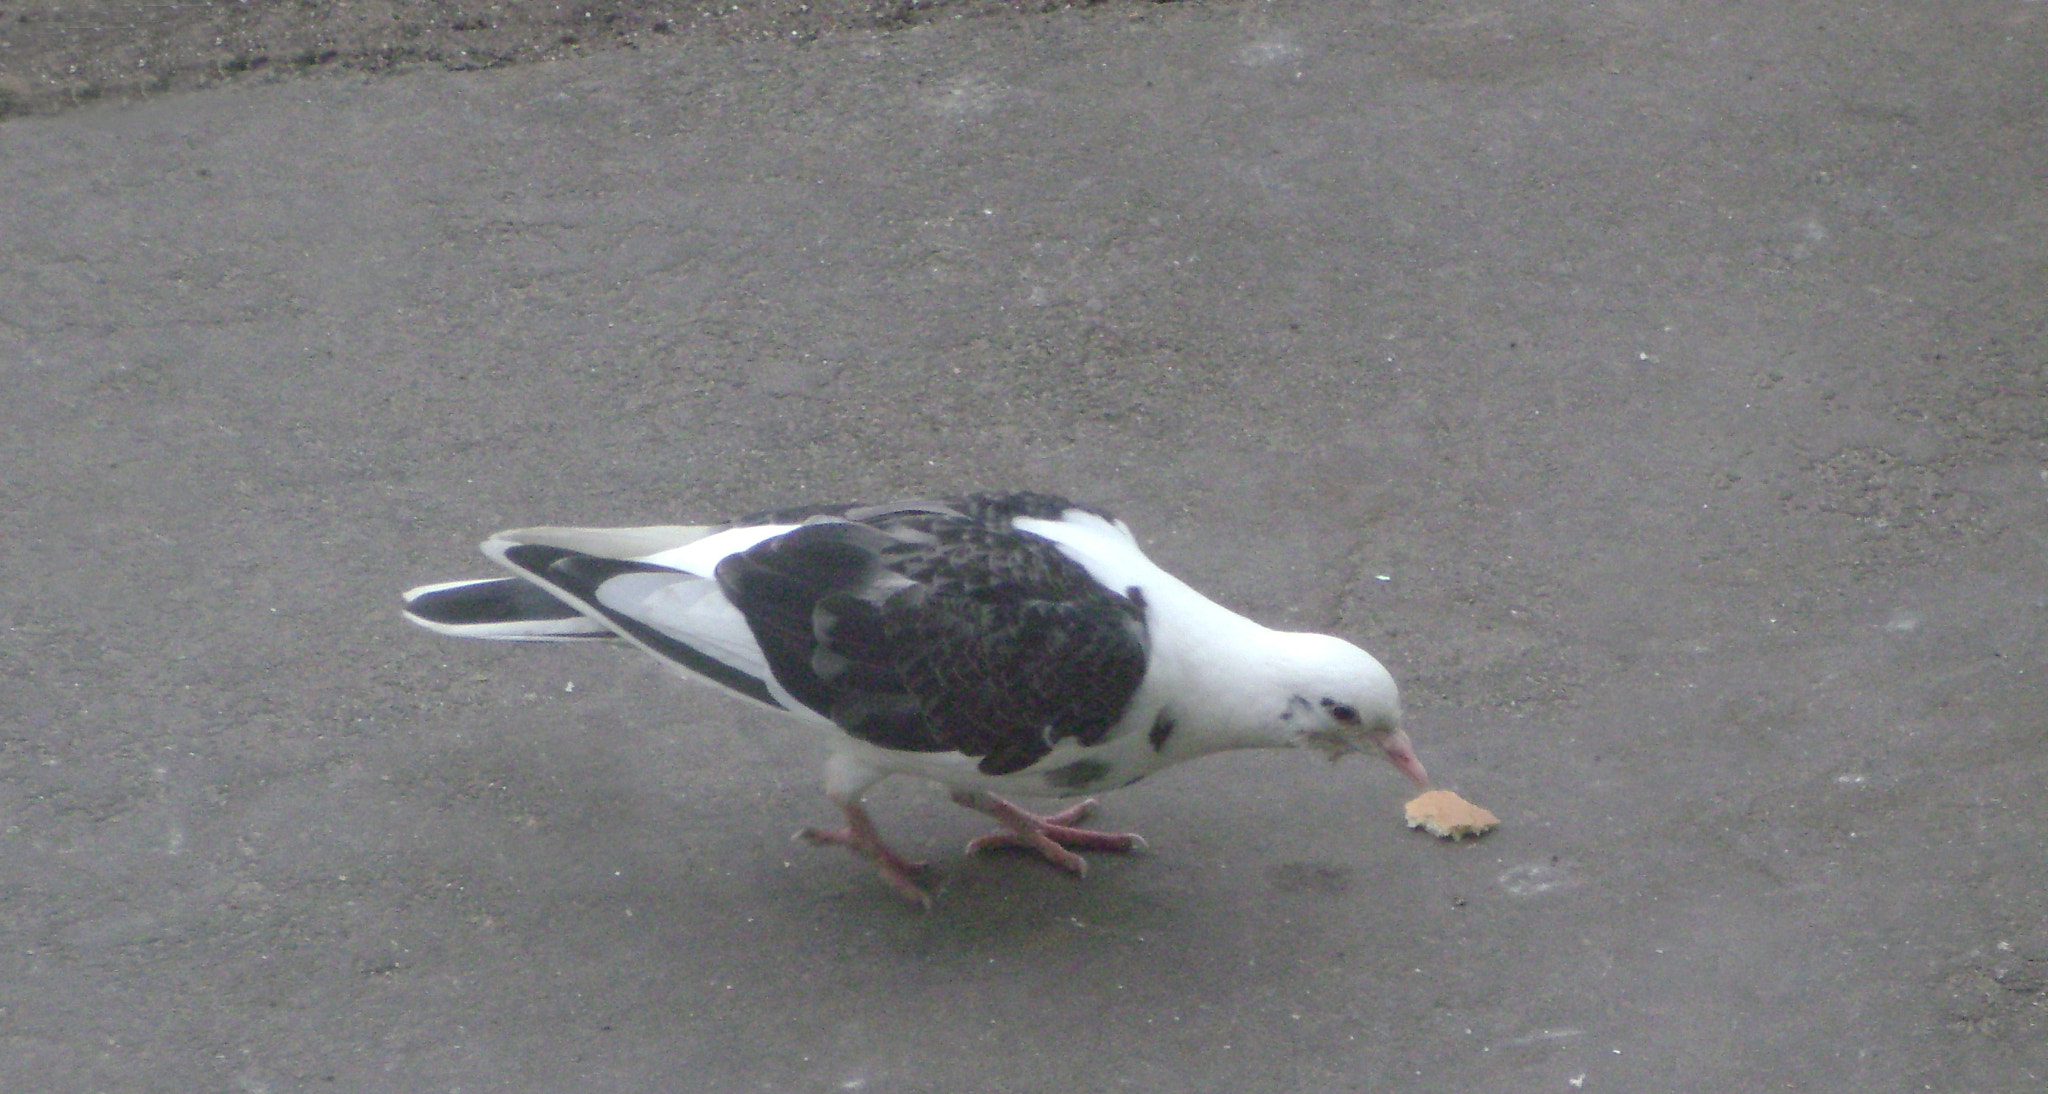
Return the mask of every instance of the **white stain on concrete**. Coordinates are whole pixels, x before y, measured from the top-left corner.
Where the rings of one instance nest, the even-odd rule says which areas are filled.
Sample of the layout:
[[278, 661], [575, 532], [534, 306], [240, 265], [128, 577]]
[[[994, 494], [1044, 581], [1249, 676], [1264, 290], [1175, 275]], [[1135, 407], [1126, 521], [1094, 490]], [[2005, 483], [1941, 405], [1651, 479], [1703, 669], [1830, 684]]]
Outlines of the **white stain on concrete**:
[[954, 78], [926, 98], [928, 105], [941, 115], [958, 118], [984, 115], [990, 112], [1007, 97], [1008, 89], [979, 74], [969, 73]]
[[1550, 1041], [1569, 1039], [1583, 1036], [1585, 1031], [1574, 1028], [1553, 1029], [1543, 1029], [1501, 1042], [1496, 1047], [1524, 1047]]
[[1301, 55], [1302, 49], [1293, 42], [1290, 35], [1281, 32], [1264, 35], [1238, 48], [1234, 55], [1237, 63], [1250, 67], [1262, 67], [1295, 59]]
[[1576, 886], [1584, 879], [1569, 867], [1556, 862], [1535, 862], [1512, 867], [1500, 874], [1496, 881], [1512, 896], [1529, 897]]

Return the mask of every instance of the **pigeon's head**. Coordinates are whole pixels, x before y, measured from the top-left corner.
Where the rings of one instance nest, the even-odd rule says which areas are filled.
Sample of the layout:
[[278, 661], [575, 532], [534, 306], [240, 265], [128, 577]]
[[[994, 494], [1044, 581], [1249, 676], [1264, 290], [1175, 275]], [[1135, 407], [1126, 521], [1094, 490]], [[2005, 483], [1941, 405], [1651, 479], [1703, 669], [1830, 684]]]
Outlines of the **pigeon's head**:
[[1428, 777], [1408, 737], [1400, 728], [1401, 714], [1398, 689], [1391, 675], [1376, 658], [1348, 641], [1320, 634], [1281, 635], [1294, 667], [1286, 711], [1279, 717], [1284, 731], [1296, 746], [1314, 748], [1333, 760], [1349, 753], [1375, 748], [1419, 786], [1428, 787]]

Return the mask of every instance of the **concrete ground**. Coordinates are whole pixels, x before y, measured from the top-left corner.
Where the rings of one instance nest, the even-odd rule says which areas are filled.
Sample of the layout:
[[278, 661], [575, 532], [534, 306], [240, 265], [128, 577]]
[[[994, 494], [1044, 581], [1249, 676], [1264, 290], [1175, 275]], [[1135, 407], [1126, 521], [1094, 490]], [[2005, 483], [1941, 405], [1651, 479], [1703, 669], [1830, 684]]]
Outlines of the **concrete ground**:
[[[0, 1091], [48, 1091], [1703, 1092], [2038, 1092], [2048, 1080], [2048, 8], [2028, 0], [1747, 4], [1418, 2], [1126, 5], [753, 41], [689, 33], [553, 63], [254, 82], [0, 124], [0, 512]], [[780, 503], [1001, 486], [1062, 490], [1118, 510], [1171, 570], [1263, 621], [1351, 636], [1395, 670], [1431, 771], [1505, 819], [1489, 838], [1452, 846], [1402, 828], [1403, 783], [1383, 764], [1252, 753], [1185, 766], [1107, 800], [1105, 817], [1152, 840], [1077, 882], [1019, 857], [959, 855], [979, 821], [922, 785], [885, 787], [875, 810], [904, 850], [938, 861], [938, 909], [915, 913], [848, 856], [790, 844], [794, 828], [831, 819], [804, 733], [671, 678], [627, 651], [463, 645], [405, 627], [394, 598], [407, 585], [487, 572], [472, 543], [506, 525], [693, 521]]]

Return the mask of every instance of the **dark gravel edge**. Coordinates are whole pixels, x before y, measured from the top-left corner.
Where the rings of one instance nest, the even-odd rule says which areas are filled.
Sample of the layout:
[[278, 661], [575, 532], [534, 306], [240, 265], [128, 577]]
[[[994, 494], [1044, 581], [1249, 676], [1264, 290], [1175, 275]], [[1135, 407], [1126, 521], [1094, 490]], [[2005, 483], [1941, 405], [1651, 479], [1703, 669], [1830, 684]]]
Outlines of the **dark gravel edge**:
[[119, 0], [43, 0], [37, 4], [0, 0], [0, 120], [250, 80], [272, 81], [333, 72], [377, 73], [428, 64], [450, 70], [476, 70], [625, 49], [655, 48], [683, 36], [708, 36], [737, 42], [812, 41], [832, 33], [900, 30], [943, 19], [1031, 15], [1078, 7], [1148, 8], [1163, 0], [593, 0], [577, 4], [552, 0]]

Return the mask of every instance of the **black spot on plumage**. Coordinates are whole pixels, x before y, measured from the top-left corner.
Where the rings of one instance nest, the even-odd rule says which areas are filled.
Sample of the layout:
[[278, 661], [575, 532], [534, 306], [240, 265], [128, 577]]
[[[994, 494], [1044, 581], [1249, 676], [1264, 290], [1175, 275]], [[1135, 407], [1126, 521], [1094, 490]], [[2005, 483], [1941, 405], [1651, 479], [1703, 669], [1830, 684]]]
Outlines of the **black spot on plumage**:
[[1163, 750], [1176, 728], [1175, 720], [1162, 710], [1156, 718], [1147, 736], [1148, 741], [1155, 752]]
[[743, 613], [776, 677], [792, 695], [857, 737], [882, 747], [912, 751], [957, 751], [980, 758], [979, 770], [999, 776], [1029, 767], [1065, 738], [1095, 745], [1116, 725], [1145, 674], [1147, 644], [1142, 603], [1103, 587], [1049, 541], [1012, 527], [1016, 517], [1056, 518], [1075, 505], [1045, 494], [1009, 494], [827, 510], [777, 511], [772, 519], [813, 521], [722, 561], [716, 575], [727, 598]]

